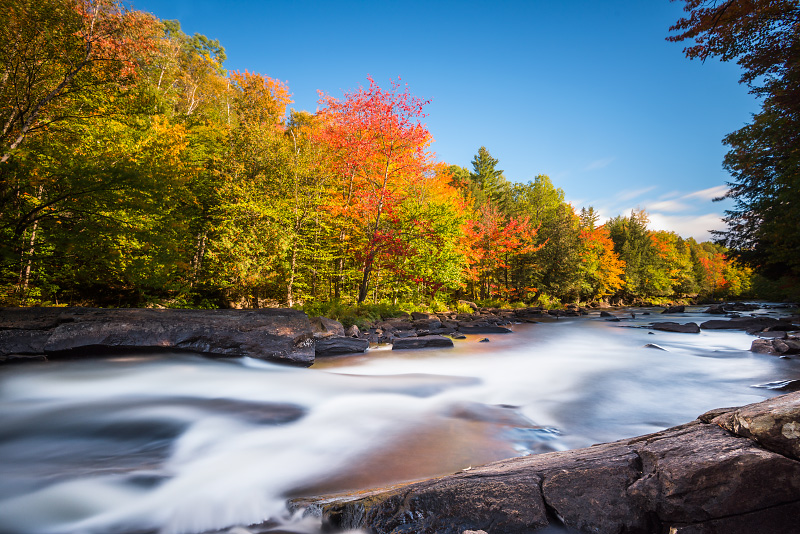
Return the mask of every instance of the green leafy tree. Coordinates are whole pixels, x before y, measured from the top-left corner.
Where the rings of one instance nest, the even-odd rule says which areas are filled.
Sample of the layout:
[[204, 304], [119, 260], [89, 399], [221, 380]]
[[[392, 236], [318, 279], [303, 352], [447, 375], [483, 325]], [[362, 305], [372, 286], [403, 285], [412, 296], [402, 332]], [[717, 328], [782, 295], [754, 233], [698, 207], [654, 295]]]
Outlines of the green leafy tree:
[[690, 60], [717, 57], [724, 61], [735, 60], [744, 70], [740, 81], [762, 98], [762, 111], [754, 116], [752, 123], [726, 137], [724, 142], [731, 147], [723, 163], [734, 179], [725, 197], [735, 200], [735, 208], [726, 212], [727, 230], [718, 233], [719, 242], [729, 248], [732, 255], [770, 276], [800, 275], [800, 205], [797, 194], [800, 189], [800, 29], [800, 3], [796, 0], [729, 0], [721, 2], [709, 0], [682, 0], [687, 15], [670, 28], [674, 33], [668, 41], [690, 41], [684, 52]]

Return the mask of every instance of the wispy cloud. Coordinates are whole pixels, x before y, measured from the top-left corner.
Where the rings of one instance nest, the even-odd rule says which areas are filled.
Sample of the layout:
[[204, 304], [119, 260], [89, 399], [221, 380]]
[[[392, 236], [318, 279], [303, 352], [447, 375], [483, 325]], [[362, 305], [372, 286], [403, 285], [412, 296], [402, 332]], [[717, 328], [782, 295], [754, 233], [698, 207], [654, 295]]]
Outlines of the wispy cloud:
[[680, 198], [686, 199], [693, 198], [697, 198], [705, 200], [711, 200], [723, 196], [727, 192], [729, 188], [725, 185], [722, 185], [693, 192], [683, 196]]
[[647, 205], [647, 211], [668, 212], [674, 213], [687, 211], [692, 209], [692, 206], [676, 200], [666, 200], [653, 203]]
[[616, 201], [624, 201], [633, 199], [641, 196], [657, 188], [654, 186], [650, 186], [650, 187], [634, 190], [624, 190], [615, 196]]
[[611, 164], [616, 158], [612, 157], [608, 157], [606, 158], [600, 159], [593, 161], [583, 169], [585, 171], [595, 170], [599, 169], [604, 168]]

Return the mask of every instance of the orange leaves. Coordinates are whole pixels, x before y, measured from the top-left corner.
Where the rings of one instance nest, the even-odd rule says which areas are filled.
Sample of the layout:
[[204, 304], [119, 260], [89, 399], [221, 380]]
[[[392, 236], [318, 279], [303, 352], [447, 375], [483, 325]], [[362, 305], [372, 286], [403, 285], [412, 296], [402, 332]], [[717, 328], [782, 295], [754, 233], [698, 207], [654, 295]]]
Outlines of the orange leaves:
[[248, 122], [265, 125], [282, 123], [286, 112], [286, 106], [293, 102], [287, 85], [280, 81], [255, 73], [245, 72], [234, 71], [229, 74], [229, 78], [242, 114], [242, 119]]

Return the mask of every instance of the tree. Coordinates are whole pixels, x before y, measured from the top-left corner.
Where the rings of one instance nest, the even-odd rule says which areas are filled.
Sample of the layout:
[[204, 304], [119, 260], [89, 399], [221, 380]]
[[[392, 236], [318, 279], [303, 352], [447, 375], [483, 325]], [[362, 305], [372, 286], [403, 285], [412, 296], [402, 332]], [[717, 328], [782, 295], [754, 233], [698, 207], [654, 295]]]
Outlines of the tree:
[[670, 41], [695, 41], [683, 51], [689, 59], [717, 57], [724, 61], [735, 60], [744, 69], [740, 82], [748, 85], [753, 93], [763, 98], [762, 111], [755, 115], [752, 123], [726, 137], [724, 142], [732, 148], [725, 157], [724, 165], [734, 178], [725, 197], [735, 200], [735, 208], [726, 212], [727, 231], [717, 232], [718, 242], [730, 248], [730, 254], [773, 277], [789, 274], [800, 275], [800, 210], [797, 193], [800, 188], [800, 23], [800, 3], [796, 0], [729, 0], [722, 2], [707, 0], [684, 0], [684, 9], [688, 14], [669, 29], [676, 34], [668, 37]]
[[[0, 32], [0, 63], [2, 69], [0, 95], [0, 163], [6, 163], [30, 134], [71, 117], [76, 113], [75, 108], [63, 105], [63, 101], [80, 99], [104, 86], [119, 84], [122, 78], [134, 76], [137, 56], [152, 46], [153, 18], [143, 13], [128, 11], [116, 0], [0, 0], [0, 18], [3, 22]], [[97, 110], [85, 109], [77, 112], [83, 115]]]
[[[343, 179], [343, 211], [352, 222], [351, 228], [356, 232], [353, 242], [354, 252], [360, 263], [361, 280], [358, 285], [358, 303], [366, 299], [373, 270], [379, 257], [397, 237], [390, 217], [393, 210], [402, 203], [407, 187], [430, 176], [432, 161], [429, 146], [432, 140], [430, 133], [420, 121], [425, 116], [422, 110], [428, 102], [412, 95], [407, 86], [401, 88], [400, 81], [392, 82], [390, 90], [384, 90], [369, 76], [370, 86], [345, 94], [342, 100], [327, 96], [320, 101], [323, 107], [319, 112], [324, 125], [321, 130], [320, 140], [327, 145], [334, 155], [333, 168]], [[343, 227], [342, 236], [346, 233]]]

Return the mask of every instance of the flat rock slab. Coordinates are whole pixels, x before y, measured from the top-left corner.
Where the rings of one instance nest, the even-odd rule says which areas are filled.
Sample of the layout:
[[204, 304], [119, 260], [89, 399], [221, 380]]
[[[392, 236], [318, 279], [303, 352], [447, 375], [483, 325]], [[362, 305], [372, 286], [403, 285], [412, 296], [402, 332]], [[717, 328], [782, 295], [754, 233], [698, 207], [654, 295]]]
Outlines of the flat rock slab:
[[468, 334], [485, 334], [506, 333], [510, 333], [513, 331], [508, 328], [502, 326], [492, 325], [469, 325], [459, 324], [458, 329], [461, 333]]
[[221, 310], [56, 308], [0, 308], [0, 358], [6, 359], [16, 355], [44, 355], [50, 358], [81, 357], [94, 354], [107, 355], [134, 350], [181, 350], [195, 352], [217, 357], [252, 357], [275, 362], [306, 366], [313, 364], [315, 353], [311, 325], [304, 312], [287, 309]]
[[365, 352], [369, 347], [369, 341], [365, 339], [361, 339], [341, 336], [331, 336], [316, 340], [316, 357], [322, 357]]
[[448, 348], [454, 346], [453, 341], [451, 338], [439, 335], [429, 335], [425, 336], [402, 338], [396, 338], [393, 342], [392, 350], [409, 349], [436, 348]]
[[700, 327], [695, 323], [691, 322], [682, 324], [675, 322], [656, 322], [651, 324], [650, 328], [661, 331], [684, 333], [700, 333]]
[[585, 532], [608, 533], [667, 533], [701, 534], [766, 532], [761, 527], [768, 525], [770, 534], [796, 534], [800, 497], [800, 463], [797, 459], [799, 434], [792, 425], [800, 425], [800, 391], [741, 408], [726, 408], [709, 412], [694, 422], [636, 438], [576, 450], [535, 455], [496, 462], [448, 476], [379, 490], [293, 501], [293, 508], [309, 506], [322, 515], [324, 526], [335, 530], [362, 528], [379, 534], [425, 532], [460, 534], [469, 530], [515, 533], [534, 532], [554, 523]]

